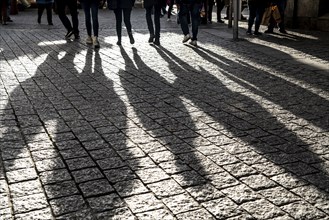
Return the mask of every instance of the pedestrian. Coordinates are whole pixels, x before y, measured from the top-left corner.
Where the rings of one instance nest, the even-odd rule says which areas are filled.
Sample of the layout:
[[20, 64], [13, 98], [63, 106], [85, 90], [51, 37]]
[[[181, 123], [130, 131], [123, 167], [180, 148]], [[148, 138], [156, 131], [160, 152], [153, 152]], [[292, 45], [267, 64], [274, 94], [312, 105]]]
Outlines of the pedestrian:
[[[146, 10], [146, 17], [147, 25], [150, 35], [148, 43], [153, 43], [156, 45], [160, 45], [160, 23], [161, 9], [165, 4], [166, 6], [166, 1], [164, 0], [144, 0], [144, 7]], [[153, 26], [152, 15], [152, 10], [154, 13], [154, 24]], [[155, 25], [155, 29], [154, 27]]]
[[279, 11], [280, 15], [281, 18], [279, 23], [277, 25], [277, 23], [273, 17], [272, 15], [271, 17], [268, 25], [268, 29], [264, 32], [267, 33], [273, 33], [274, 28], [277, 26], [279, 27], [279, 31], [284, 34], [288, 34], [287, 33], [285, 29], [284, 19], [284, 15], [287, 3], [287, 0], [270, 0], [270, 4], [273, 6], [277, 6]]
[[207, 16], [208, 14], [208, 23], [212, 24], [212, 15], [213, 7], [216, 1], [217, 12], [216, 14], [217, 18], [217, 22], [220, 23], [224, 23], [224, 22], [221, 18], [221, 12], [223, 9], [225, 5], [225, 4], [224, 0], [209, 0], [208, 5], [208, 11]]
[[11, 12], [11, 8], [12, 0], [7, 0], [7, 20], [5, 21], [9, 22], [13, 22], [13, 21], [10, 16]]
[[[99, 26], [98, 17], [98, 11], [100, 4], [100, 0], [80, 0], [81, 3], [84, 10], [85, 18], [85, 23], [87, 31], [87, 36], [88, 34], [86, 41], [87, 44], [93, 44], [95, 48], [99, 48], [100, 46], [98, 39]], [[93, 31], [93, 37], [92, 34], [92, 29]]]
[[[77, 4], [77, 0], [55, 0], [56, 6], [57, 4], [57, 9], [58, 15], [62, 23], [66, 29], [67, 30], [67, 34], [65, 36], [66, 39], [69, 39], [73, 34], [75, 38], [76, 39], [80, 39], [79, 31], [78, 26], [79, 26], [78, 13]], [[67, 6], [69, 10], [71, 15], [72, 23], [71, 22], [66, 15], [66, 8]]]
[[175, 1], [176, 0], [167, 0], [168, 8], [167, 17], [167, 21], [171, 21], [171, 17], [173, 8]]
[[114, 11], [115, 16], [116, 20], [116, 30], [118, 39], [117, 44], [117, 45], [121, 45], [122, 31], [122, 14], [123, 16], [123, 20], [125, 24], [131, 44], [135, 43], [132, 32], [131, 17], [132, 7], [134, 6], [135, 0], [108, 0], [108, 7], [109, 9]]
[[[176, 3], [178, 6], [180, 10], [179, 11], [179, 18], [181, 26], [182, 32], [183, 30], [184, 37], [182, 42], [185, 43], [191, 39], [190, 44], [194, 46], [197, 46], [197, 40], [198, 30], [200, 22], [200, 11], [202, 7], [203, 0], [177, 0]], [[190, 32], [188, 24], [188, 16], [191, 16], [192, 26], [192, 37], [190, 36]]]
[[3, 25], [7, 25], [7, 0], [0, 0], [0, 18], [1, 22]]
[[53, 25], [52, 18], [52, 9], [54, 1], [55, 0], [36, 0], [37, 5], [38, 9], [38, 16], [37, 21], [39, 25], [41, 23], [41, 19], [44, 9], [46, 9], [47, 17], [48, 26], [49, 25]]
[[265, 2], [264, 4], [264, 0], [248, 0], [249, 15], [248, 22], [248, 28], [246, 33], [249, 35], [253, 34], [252, 33], [252, 27], [255, 22], [255, 28], [254, 35], [258, 36], [262, 34], [259, 31], [260, 26], [261, 22], [264, 12], [266, 4]]

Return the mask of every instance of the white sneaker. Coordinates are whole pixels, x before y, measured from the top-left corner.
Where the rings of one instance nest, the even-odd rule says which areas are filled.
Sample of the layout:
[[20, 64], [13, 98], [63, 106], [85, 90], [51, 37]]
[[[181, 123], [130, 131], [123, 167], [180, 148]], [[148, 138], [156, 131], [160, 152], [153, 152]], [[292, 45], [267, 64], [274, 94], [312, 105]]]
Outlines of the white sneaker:
[[171, 19], [169, 18], [168, 17], [167, 22], [171, 22]]
[[86, 43], [89, 44], [93, 44], [93, 41], [91, 36], [88, 36], [86, 40]]
[[93, 44], [95, 48], [99, 48], [100, 47], [98, 39], [98, 37], [93, 37]]
[[186, 42], [191, 38], [189, 34], [188, 34], [186, 35], [185, 35], [182, 42], [185, 43]]
[[197, 46], [197, 41], [195, 40], [191, 40], [189, 43], [194, 46]]

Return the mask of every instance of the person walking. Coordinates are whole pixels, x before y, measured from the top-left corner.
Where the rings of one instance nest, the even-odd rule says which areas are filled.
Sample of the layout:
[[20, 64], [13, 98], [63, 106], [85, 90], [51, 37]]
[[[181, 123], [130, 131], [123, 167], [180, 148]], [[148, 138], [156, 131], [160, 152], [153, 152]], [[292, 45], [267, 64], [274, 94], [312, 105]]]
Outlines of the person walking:
[[274, 28], [278, 25], [280, 33], [287, 34], [285, 27], [284, 20], [284, 15], [287, 3], [287, 0], [270, 0], [270, 4], [274, 6], [275, 5], [277, 6], [281, 17], [281, 21], [277, 24], [274, 18], [273, 17], [273, 16], [271, 17], [269, 22], [268, 29], [264, 32], [267, 33], [273, 33]]
[[171, 17], [173, 9], [174, 3], [175, 5], [175, 0], [167, 0], [168, 9], [167, 16], [167, 21], [171, 21]]
[[224, 0], [209, 0], [208, 3], [208, 10], [207, 14], [208, 18], [208, 23], [212, 24], [212, 15], [213, 7], [216, 1], [217, 13], [217, 22], [220, 23], [224, 23], [224, 22], [221, 18], [221, 12], [223, 9], [225, 5]]
[[[88, 35], [86, 41], [87, 44], [93, 44], [95, 48], [99, 48], [100, 46], [98, 39], [99, 26], [98, 17], [98, 11], [100, 3], [100, 0], [80, 0], [81, 3], [84, 10], [85, 18], [85, 23]], [[93, 31], [93, 38], [92, 35], [92, 29]]]
[[133, 5], [134, 7], [135, 0], [108, 0], [108, 7], [109, 9], [114, 11], [115, 16], [116, 20], [116, 30], [118, 39], [117, 44], [117, 45], [121, 45], [122, 31], [122, 14], [123, 16], [123, 20], [125, 24], [131, 44], [134, 44], [135, 42], [132, 32], [131, 17], [131, 13]]
[[[160, 45], [160, 24], [161, 8], [166, 5], [166, 1], [164, 0], [144, 0], [144, 7], [146, 10], [146, 19], [148, 28], [150, 35], [148, 43], [153, 43], [156, 45]], [[153, 26], [152, 15], [152, 10], [154, 13], [154, 24]], [[155, 30], [154, 28], [155, 25]]]
[[0, 0], [0, 18], [1, 22], [3, 25], [7, 25], [7, 0]]
[[54, 1], [55, 0], [36, 0], [37, 5], [38, 9], [38, 16], [37, 21], [39, 25], [41, 23], [41, 19], [44, 9], [46, 9], [47, 17], [48, 26], [49, 25], [53, 25], [52, 18], [52, 8]]
[[253, 34], [252, 33], [252, 27], [255, 22], [255, 28], [254, 35], [259, 36], [262, 34], [259, 31], [260, 26], [263, 14], [265, 9], [266, 3], [264, 0], [248, 0], [249, 15], [248, 22], [248, 28], [246, 33], [249, 35]]
[[[67, 31], [67, 33], [65, 36], [66, 39], [69, 39], [73, 34], [75, 38], [76, 39], [80, 39], [79, 31], [78, 26], [79, 26], [78, 13], [77, 4], [77, 0], [56, 0], [55, 2], [57, 6], [57, 9], [58, 15], [60, 19]], [[66, 6], [67, 6], [70, 12], [72, 20], [72, 24], [71, 22], [66, 15]]]
[[[179, 14], [179, 18], [181, 26], [184, 36], [182, 42], [185, 43], [191, 39], [190, 44], [194, 46], [197, 46], [197, 40], [198, 30], [200, 22], [200, 10], [202, 6], [203, 0], [177, 0], [176, 3], [180, 9]], [[192, 25], [192, 37], [190, 36], [190, 32], [188, 24], [188, 17], [190, 13]]]

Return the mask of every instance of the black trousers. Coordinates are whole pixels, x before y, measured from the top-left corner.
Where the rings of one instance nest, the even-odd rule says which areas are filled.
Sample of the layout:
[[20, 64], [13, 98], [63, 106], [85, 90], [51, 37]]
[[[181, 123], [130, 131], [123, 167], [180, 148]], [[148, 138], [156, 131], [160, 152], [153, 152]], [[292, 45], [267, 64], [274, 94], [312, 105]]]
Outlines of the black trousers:
[[[58, 15], [65, 28], [69, 31], [71, 31], [73, 30], [75, 34], [78, 34], [79, 33], [78, 24], [79, 26], [78, 16], [77, 5], [77, 1], [75, 0], [56, 0], [57, 8]], [[65, 12], [66, 6], [69, 8], [72, 20], [72, 25], [66, 14], [66, 10]]]
[[46, 9], [47, 14], [47, 18], [48, 24], [52, 23], [52, 3], [48, 3], [50, 4], [38, 4], [38, 20], [42, 20], [41, 19], [44, 9]]

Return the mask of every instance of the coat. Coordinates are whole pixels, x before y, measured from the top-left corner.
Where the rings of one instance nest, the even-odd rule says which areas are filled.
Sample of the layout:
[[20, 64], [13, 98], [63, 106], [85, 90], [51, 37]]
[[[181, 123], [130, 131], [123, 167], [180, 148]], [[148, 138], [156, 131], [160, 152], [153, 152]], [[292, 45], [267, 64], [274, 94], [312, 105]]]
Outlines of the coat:
[[150, 7], [156, 5], [160, 5], [162, 7], [166, 6], [166, 0], [144, 0], [144, 8]]
[[135, 0], [107, 0], [107, 4], [109, 9], [112, 10], [123, 8], [132, 8], [134, 6]]

